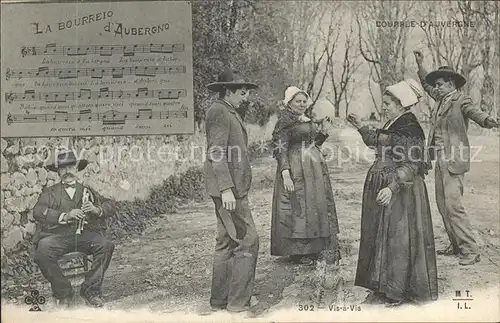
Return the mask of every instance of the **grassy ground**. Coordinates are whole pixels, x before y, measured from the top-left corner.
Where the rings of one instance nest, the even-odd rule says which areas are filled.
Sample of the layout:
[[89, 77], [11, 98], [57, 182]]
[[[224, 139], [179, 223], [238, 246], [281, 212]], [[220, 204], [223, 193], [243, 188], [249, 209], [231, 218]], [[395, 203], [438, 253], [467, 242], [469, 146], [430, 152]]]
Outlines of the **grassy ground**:
[[[161, 216], [142, 236], [117, 247], [103, 286], [107, 309], [102, 311], [76, 310], [68, 312], [53, 312], [51, 318], [70, 319], [76, 322], [87, 320], [107, 322], [119, 320], [135, 322], [193, 321], [195, 316], [175, 316], [171, 313], [195, 313], [200, 306], [208, 302], [211, 282], [212, 253], [216, 234], [216, 224], [212, 202], [207, 201], [183, 206], [178, 213]], [[323, 314], [326, 321], [342, 319], [375, 321], [368, 306], [356, 307], [367, 295], [364, 289], [353, 286], [360, 232], [360, 213], [362, 188], [367, 166], [330, 162], [331, 176], [335, 191], [343, 258], [339, 268], [326, 268], [321, 264], [315, 267], [294, 266], [269, 255], [272, 192], [275, 164], [271, 158], [262, 158], [253, 165], [254, 181], [250, 198], [254, 219], [260, 235], [260, 246], [255, 289], [255, 293], [259, 301], [258, 313], [292, 321], [321, 320]], [[500, 248], [499, 205], [499, 149], [497, 136], [470, 136], [471, 144], [483, 147], [479, 154], [481, 162], [473, 163], [470, 171], [465, 177], [464, 202], [481, 248], [482, 260], [474, 266], [466, 267], [459, 266], [457, 258], [438, 256], [438, 278], [441, 306], [430, 308], [432, 318], [440, 317], [455, 321], [489, 315], [499, 320], [498, 296], [493, 294], [493, 308], [476, 300], [480, 297], [489, 297], [488, 288], [497, 288], [499, 281]], [[432, 207], [436, 248], [446, 247], [447, 239], [440, 216], [435, 205], [433, 173], [426, 178]], [[473, 309], [465, 312], [457, 311], [457, 303], [450, 301], [456, 290], [471, 291], [476, 298]], [[351, 144], [359, 139], [354, 131], [346, 129], [338, 132], [331, 143]], [[26, 314], [27, 307], [20, 303], [24, 307], [22, 311], [10, 305], [2, 311], [2, 318], [13, 317], [11, 322]], [[406, 319], [419, 321], [429, 315], [424, 308], [413, 311]], [[209, 316], [215, 321], [233, 320], [238, 322], [243, 317]], [[50, 295], [49, 286], [41, 280], [37, 285], [43, 295]], [[391, 315], [401, 310], [381, 310], [383, 320], [389, 320]], [[348, 306], [332, 310], [329, 306], [334, 302]], [[49, 313], [37, 320], [49, 319]], [[300, 311], [301, 304], [303, 309], [308, 305], [308, 311]]]

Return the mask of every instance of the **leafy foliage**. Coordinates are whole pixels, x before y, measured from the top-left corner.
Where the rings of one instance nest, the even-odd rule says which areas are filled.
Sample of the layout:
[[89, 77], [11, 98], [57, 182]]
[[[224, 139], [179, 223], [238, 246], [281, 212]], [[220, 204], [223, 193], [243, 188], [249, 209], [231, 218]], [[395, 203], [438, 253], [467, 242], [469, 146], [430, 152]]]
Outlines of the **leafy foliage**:
[[[237, 69], [250, 80], [259, 84], [259, 88], [251, 99], [255, 104], [246, 114], [247, 122], [263, 125], [268, 119], [287, 86], [294, 84], [300, 79], [299, 74], [303, 73], [303, 56], [301, 68], [294, 68], [294, 62], [301, 59], [297, 55], [295, 45], [297, 41], [296, 32], [293, 26], [295, 12], [294, 5], [290, 5], [283, 1], [258, 1], [254, 0], [236, 1], [217, 1], [193, 1], [193, 39], [195, 120], [199, 128], [203, 123], [205, 112], [216, 96], [206, 89], [206, 85], [217, 80], [217, 76], [227, 67]], [[307, 39], [307, 30], [300, 30], [302, 38]]]

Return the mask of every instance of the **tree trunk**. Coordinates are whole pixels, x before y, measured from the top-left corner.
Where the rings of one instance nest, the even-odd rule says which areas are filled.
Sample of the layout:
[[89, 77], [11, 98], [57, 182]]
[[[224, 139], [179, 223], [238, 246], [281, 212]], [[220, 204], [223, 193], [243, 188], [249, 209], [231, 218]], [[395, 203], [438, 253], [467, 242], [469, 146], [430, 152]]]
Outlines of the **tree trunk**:
[[[488, 1], [484, 1], [482, 4], [482, 12], [485, 18], [490, 22], [485, 29], [485, 37], [483, 42], [482, 55], [482, 64], [484, 76], [482, 87], [480, 92], [481, 96], [480, 107], [484, 111], [497, 118], [497, 109], [495, 99], [495, 81], [492, 75], [492, 66], [491, 61], [493, 58], [493, 66], [499, 63], [495, 61], [498, 56], [498, 51], [495, 47], [497, 46], [499, 40], [495, 32], [498, 28], [498, 10], [496, 10], [494, 21], [488, 19], [489, 17]], [[496, 3], [494, 8], [498, 7], [498, 3]]]

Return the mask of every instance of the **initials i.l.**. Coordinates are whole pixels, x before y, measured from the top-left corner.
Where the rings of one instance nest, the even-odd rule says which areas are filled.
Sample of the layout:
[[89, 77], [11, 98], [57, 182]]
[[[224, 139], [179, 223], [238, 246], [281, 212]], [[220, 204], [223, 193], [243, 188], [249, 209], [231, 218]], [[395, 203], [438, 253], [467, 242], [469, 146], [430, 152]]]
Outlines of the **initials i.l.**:
[[471, 307], [469, 306], [467, 306], [467, 302], [464, 302], [463, 307], [460, 302], [457, 302], [457, 308], [460, 309], [471, 309]]

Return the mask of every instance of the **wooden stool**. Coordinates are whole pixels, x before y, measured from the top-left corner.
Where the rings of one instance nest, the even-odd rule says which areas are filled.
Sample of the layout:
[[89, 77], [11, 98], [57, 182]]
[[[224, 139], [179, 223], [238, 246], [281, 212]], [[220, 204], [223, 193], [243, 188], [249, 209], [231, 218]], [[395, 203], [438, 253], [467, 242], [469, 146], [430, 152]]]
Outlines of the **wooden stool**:
[[77, 286], [84, 282], [85, 276], [90, 270], [91, 265], [92, 259], [91, 261], [90, 256], [85, 253], [81, 252], [71, 252], [62, 256], [58, 261], [61, 268], [64, 276], [68, 278], [73, 286]]

